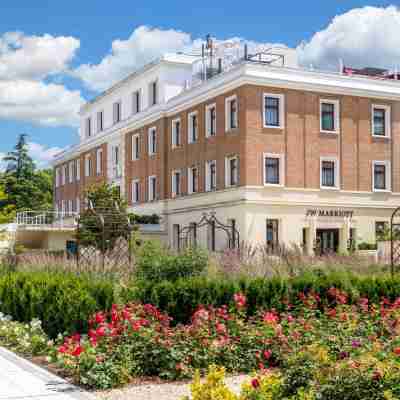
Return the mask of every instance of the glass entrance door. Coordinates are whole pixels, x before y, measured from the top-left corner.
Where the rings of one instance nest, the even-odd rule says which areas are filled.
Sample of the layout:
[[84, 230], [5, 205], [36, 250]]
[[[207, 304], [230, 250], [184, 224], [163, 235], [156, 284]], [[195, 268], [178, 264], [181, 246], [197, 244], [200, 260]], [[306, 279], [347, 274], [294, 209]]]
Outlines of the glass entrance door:
[[320, 255], [324, 255], [332, 253], [336, 253], [338, 251], [339, 241], [339, 229], [317, 229], [316, 234], [316, 253]]

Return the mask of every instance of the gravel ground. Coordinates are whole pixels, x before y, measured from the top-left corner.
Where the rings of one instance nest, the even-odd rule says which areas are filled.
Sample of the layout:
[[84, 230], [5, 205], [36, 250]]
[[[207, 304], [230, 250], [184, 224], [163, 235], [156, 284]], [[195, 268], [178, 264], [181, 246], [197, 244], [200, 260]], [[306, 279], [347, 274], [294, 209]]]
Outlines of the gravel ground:
[[[189, 383], [164, 383], [160, 384], [152, 383], [147, 384], [143, 383], [143, 384], [130, 385], [120, 389], [116, 389], [109, 391], [96, 393], [97, 398], [100, 400], [180, 400], [182, 397], [190, 394]], [[248, 377], [244, 375], [239, 376], [228, 377], [224, 380], [230, 388], [237, 393], [239, 393], [241, 385]]]

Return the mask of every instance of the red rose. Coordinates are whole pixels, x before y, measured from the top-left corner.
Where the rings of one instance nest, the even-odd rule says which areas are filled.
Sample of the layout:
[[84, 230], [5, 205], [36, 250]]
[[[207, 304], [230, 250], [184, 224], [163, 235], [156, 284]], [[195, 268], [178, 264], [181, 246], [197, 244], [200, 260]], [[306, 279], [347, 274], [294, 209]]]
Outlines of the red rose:
[[258, 379], [256, 378], [255, 378], [251, 380], [251, 384], [254, 389], [258, 389], [260, 387], [260, 383]]
[[393, 351], [395, 354], [400, 356], [400, 347], [398, 347], [393, 350]]
[[80, 356], [80, 355], [84, 350], [82, 346], [79, 345], [77, 346], [76, 347], [72, 353], [72, 355], [76, 357]]
[[270, 350], [265, 350], [263, 354], [265, 359], [269, 359], [271, 357], [272, 353], [272, 351]]

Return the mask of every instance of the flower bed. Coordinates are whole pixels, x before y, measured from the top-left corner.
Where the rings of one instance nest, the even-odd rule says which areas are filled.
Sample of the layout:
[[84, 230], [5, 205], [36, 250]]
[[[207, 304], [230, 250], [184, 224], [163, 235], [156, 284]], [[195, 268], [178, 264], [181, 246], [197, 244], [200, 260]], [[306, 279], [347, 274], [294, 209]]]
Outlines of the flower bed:
[[[205, 372], [211, 364], [224, 366], [226, 370], [233, 373], [259, 371], [276, 371], [274, 377], [284, 397], [246, 397], [253, 399], [277, 399], [290, 398], [300, 392], [312, 394], [324, 383], [322, 399], [338, 399], [333, 388], [337, 379], [350, 390], [353, 385], [359, 385], [360, 389], [380, 387], [381, 393], [392, 385], [393, 396], [400, 396], [400, 299], [393, 301], [384, 298], [378, 305], [371, 304], [367, 298], [361, 298], [356, 304], [348, 305], [348, 293], [331, 287], [323, 304], [316, 292], [300, 293], [297, 297], [303, 306], [294, 308], [288, 301], [281, 313], [273, 309], [260, 311], [249, 320], [245, 316], [247, 298], [239, 293], [234, 296], [234, 307], [201, 307], [193, 314], [190, 325], [170, 326], [170, 317], [151, 305], [131, 304], [124, 306], [113, 306], [111, 311], [106, 313], [98, 312], [88, 322], [90, 329], [87, 336], [76, 335], [65, 337], [52, 354], [53, 361], [66, 370], [81, 384], [98, 388], [108, 388], [126, 383], [134, 376], [156, 376], [166, 379], [181, 379], [193, 376], [196, 370]], [[338, 397], [345, 399], [358, 399], [363, 397]], [[295, 397], [305, 399], [314, 397]]]

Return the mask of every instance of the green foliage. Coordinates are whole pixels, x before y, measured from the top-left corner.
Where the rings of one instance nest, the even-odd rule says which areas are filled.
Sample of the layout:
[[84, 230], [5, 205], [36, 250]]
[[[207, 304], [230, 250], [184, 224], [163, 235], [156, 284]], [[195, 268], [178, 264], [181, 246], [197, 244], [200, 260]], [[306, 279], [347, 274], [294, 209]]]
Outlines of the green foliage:
[[149, 215], [140, 215], [132, 213], [131, 213], [129, 214], [128, 214], [131, 224], [158, 224], [160, 223], [160, 219], [159, 215], [155, 214]]
[[16, 212], [24, 210], [46, 210], [52, 207], [53, 176], [51, 169], [37, 171], [34, 162], [30, 157], [28, 153], [28, 146], [26, 140], [26, 135], [20, 135], [14, 150], [8, 153], [3, 159], [7, 164], [6, 171], [0, 177], [0, 223], [5, 223], [12, 222], [15, 217]]
[[127, 211], [126, 210], [126, 202], [121, 198], [117, 187], [103, 182], [102, 184], [93, 186], [87, 189], [85, 193], [89, 206], [80, 215], [80, 221], [77, 236], [81, 246], [94, 246], [98, 249], [103, 252], [113, 248], [116, 240], [122, 236], [128, 239], [130, 234]]
[[376, 250], [377, 248], [377, 244], [373, 243], [362, 242], [358, 244], [358, 250]]
[[200, 276], [172, 281], [161, 281], [149, 279], [134, 283], [131, 287], [123, 289], [121, 293], [123, 301], [135, 300], [153, 304], [169, 314], [177, 322], [187, 322], [194, 311], [202, 304], [218, 306], [232, 303], [232, 297], [235, 292], [243, 292], [247, 298], [247, 312], [249, 316], [253, 315], [261, 308], [274, 308], [281, 311], [288, 302], [294, 305], [299, 305], [298, 292], [308, 293], [312, 292], [318, 294], [324, 304], [328, 303], [328, 293], [330, 288], [335, 287], [346, 291], [349, 297], [349, 301], [355, 303], [361, 297], [367, 297], [375, 303], [379, 303], [383, 297], [393, 300], [400, 296], [400, 276], [379, 275], [375, 277], [367, 276], [360, 276], [342, 272], [325, 274], [321, 273], [307, 273], [291, 279], [279, 278], [251, 278], [245, 277], [238, 279], [209, 278]]
[[142, 246], [138, 248], [136, 258], [136, 277], [140, 280], [158, 282], [165, 280], [170, 281], [175, 281], [181, 278], [185, 278], [199, 275], [206, 269], [208, 262], [208, 256], [206, 252], [202, 250], [193, 248], [189, 248], [178, 254], [172, 253], [160, 243], [155, 241], [146, 241]]
[[38, 319], [42, 321], [44, 331], [50, 336], [54, 337], [63, 332], [80, 331], [87, 331], [87, 318], [97, 310], [110, 308], [114, 300], [114, 292], [112, 283], [108, 281], [70, 274], [62, 273], [30, 272], [13, 272], [0, 275], [0, 311], [10, 316], [16, 321], [28, 323], [34, 319]]

